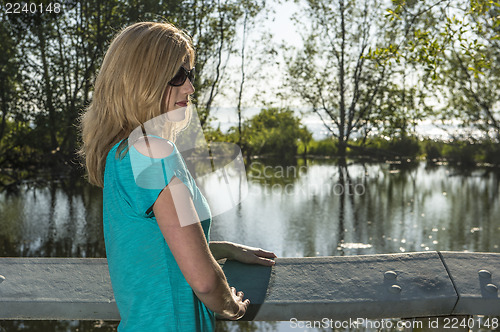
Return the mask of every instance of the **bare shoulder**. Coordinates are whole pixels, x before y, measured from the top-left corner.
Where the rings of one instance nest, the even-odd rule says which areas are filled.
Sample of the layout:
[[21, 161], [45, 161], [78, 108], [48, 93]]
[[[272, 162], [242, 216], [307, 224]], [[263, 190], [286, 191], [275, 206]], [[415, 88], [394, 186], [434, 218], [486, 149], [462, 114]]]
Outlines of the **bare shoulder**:
[[174, 150], [174, 145], [170, 141], [161, 138], [153, 137], [147, 136], [149, 137], [142, 137], [136, 141], [133, 145], [136, 150], [140, 153], [151, 158], [164, 158], [172, 154]]

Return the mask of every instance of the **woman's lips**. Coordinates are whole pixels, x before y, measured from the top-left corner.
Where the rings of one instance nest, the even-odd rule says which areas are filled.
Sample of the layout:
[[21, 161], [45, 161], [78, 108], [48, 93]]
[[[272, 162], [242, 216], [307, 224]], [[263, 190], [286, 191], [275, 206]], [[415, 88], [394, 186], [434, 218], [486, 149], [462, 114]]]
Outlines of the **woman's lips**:
[[176, 102], [175, 104], [181, 107], [186, 107], [187, 105], [187, 101], [178, 101], [180, 102]]

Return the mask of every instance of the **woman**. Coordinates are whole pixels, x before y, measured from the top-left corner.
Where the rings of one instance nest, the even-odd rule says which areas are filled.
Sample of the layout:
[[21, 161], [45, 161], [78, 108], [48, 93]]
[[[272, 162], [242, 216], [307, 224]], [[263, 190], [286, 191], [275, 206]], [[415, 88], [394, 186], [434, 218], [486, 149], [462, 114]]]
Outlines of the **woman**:
[[[215, 326], [214, 312], [224, 319], [237, 320], [244, 315], [249, 303], [242, 293], [229, 286], [223, 273], [216, 260], [224, 258], [271, 266], [276, 256], [271, 252], [227, 242], [208, 242], [211, 218], [202, 221], [196, 218], [209, 212], [208, 206], [178, 153], [174, 144], [175, 134], [189, 119], [172, 123], [170, 140], [147, 136], [129, 143], [129, 135], [148, 121], [163, 114], [172, 114], [184, 111], [194, 90], [191, 80], [195, 57], [190, 38], [171, 24], [143, 22], [127, 27], [117, 35], [110, 45], [96, 80], [92, 102], [81, 118], [83, 145], [81, 152], [85, 157], [90, 182], [103, 188], [103, 221], [107, 258], [114, 293], [121, 318], [118, 331], [213, 331]], [[147, 158], [165, 161], [170, 173], [163, 188], [151, 189], [137, 184], [130, 158], [131, 153]]]

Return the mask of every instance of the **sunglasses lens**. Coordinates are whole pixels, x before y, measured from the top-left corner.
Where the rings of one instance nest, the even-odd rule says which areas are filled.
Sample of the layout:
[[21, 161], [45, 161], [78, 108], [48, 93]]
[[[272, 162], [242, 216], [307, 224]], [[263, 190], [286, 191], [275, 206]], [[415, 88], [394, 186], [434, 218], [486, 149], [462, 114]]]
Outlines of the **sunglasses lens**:
[[183, 67], [182, 66], [174, 77], [169, 83], [170, 85], [175, 86], [182, 86], [185, 82], [188, 77], [191, 82], [193, 82], [195, 77], [194, 68], [193, 69], [189, 71], [187, 70]]
[[187, 77], [185, 70], [184, 71], [182, 67], [169, 83], [173, 86], [179, 86], [183, 85]]

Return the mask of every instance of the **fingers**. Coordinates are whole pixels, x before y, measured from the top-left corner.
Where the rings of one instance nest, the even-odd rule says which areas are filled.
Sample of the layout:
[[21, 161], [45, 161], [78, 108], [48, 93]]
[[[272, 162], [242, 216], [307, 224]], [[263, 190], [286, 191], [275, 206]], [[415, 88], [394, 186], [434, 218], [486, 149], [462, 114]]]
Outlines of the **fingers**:
[[251, 300], [247, 299], [243, 300], [244, 296], [244, 295], [243, 291], [238, 291], [238, 293], [234, 287], [230, 287], [233, 294], [234, 297], [235, 295], [235, 300], [236, 300], [240, 308], [237, 314], [229, 319], [232, 320], [237, 320], [244, 316], [249, 305]]
[[256, 251], [249, 255], [245, 255], [248, 257], [240, 259], [240, 261], [244, 262], [244, 263], [257, 264], [265, 266], [271, 266], [275, 265], [275, 261], [271, 258], [275, 258], [274, 253], [270, 253], [274, 256], [268, 255], [268, 257], [265, 257], [261, 255]]
[[234, 252], [232, 259], [248, 264], [257, 264], [270, 267], [275, 265], [274, 258], [277, 258], [276, 254], [270, 251], [264, 250], [260, 248], [250, 247], [245, 246], [241, 245], [238, 245], [233, 248], [239, 249]]
[[[244, 295], [243, 291], [239, 291], [237, 292], [235, 287], [230, 287], [231, 291], [233, 294], [234, 295], [239, 299], [239, 302], [245, 302], [243, 301]], [[249, 299], [248, 299], [244, 301], [248, 301], [249, 304]]]
[[275, 265], [275, 261], [270, 259], [260, 258], [259, 258], [254, 262], [257, 264], [265, 266], [273, 266]]
[[269, 259], [270, 260], [265, 260], [265, 262], [266, 262], [268, 266], [273, 266], [277, 263], [273, 260]]
[[242, 303], [244, 307], [244, 308], [245, 313], [247, 309], [250, 304], [250, 300], [248, 298], [244, 300], [243, 299], [243, 292], [239, 292], [241, 293], [241, 303]]
[[255, 263], [258, 264], [266, 266], [271, 266], [275, 265], [275, 261], [272, 259], [277, 257], [274, 253], [260, 249], [254, 253], [256, 258]]
[[262, 249], [258, 249], [255, 254], [258, 256], [268, 258], [275, 258], [277, 257], [273, 252], [264, 250]]

